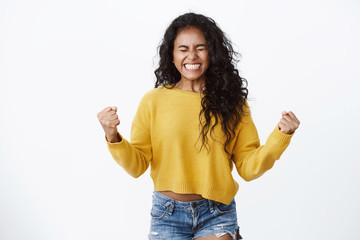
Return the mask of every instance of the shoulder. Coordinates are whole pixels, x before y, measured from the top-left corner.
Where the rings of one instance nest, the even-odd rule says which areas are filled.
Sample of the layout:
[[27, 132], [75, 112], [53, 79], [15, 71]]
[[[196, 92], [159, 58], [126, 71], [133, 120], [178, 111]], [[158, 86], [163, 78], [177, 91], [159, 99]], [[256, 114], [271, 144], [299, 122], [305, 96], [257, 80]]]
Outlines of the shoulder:
[[244, 103], [243, 105], [242, 112], [243, 116], [251, 116], [251, 112], [249, 103], [247, 99], [244, 99]]
[[141, 99], [139, 104], [141, 105], [150, 106], [155, 104], [155, 105], [160, 101], [164, 101], [164, 97], [165, 99], [167, 96], [165, 88], [163, 86], [159, 86], [159, 87], [149, 90], [143, 95]]
[[156, 100], [156, 99], [161, 97], [162, 96], [164, 91], [163, 88], [165, 87], [161, 86], [160, 87], [152, 89], [148, 91], [143, 95], [142, 100], [143, 102], [143, 100], [148, 101]]
[[160, 87], [154, 88], [152, 89], [147, 91], [144, 95], [143, 97], [148, 98], [152, 98], [156, 97], [160, 94], [161, 94], [163, 88], [165, 87], [162, 86], [158, 86]]
[[240, 122], [238, 126], [239, 130], [244, 127], [248, 126], [249, 124], [252, 125], [253, 125], [252, 115], [251, 112], [251, 108], [248, 102], [248, 100], [244, 99], [244, 103], [242, 107], [242, 111], [239, 112], [241, 116], [241, 118]]
[[142, 98], [143, 100], [150, 101], [156, 101], [158, 99], [165, 98], [169, 96], [169, 91], [167, 91], [168, 89], [163, 86], [158, 86], [160, 87], [154, 88], [146, 92]]

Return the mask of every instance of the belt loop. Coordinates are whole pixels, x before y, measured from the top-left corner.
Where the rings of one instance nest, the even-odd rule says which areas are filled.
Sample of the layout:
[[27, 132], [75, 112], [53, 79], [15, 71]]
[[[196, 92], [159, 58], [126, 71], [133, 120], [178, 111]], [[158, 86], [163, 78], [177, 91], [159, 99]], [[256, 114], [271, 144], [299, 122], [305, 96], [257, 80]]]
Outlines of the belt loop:
[[209, 204], [210, 213], [213, 213], [214, 211], [214, 204], [212, 200], [208, 200]]
[[170, 201], [166, 202], [163, 206], [167, 211], [169, 214], [169, 215], [173, 215], [172, 214], [174, 210], [174, 205], [175, 205], [173, 201]]

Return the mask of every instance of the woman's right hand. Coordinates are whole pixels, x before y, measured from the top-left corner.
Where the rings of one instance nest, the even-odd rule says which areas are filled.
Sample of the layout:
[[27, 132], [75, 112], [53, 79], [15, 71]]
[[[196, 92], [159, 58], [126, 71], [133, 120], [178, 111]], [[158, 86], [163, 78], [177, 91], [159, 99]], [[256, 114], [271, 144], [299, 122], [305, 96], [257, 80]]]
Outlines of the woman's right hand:
[[98, 118], [105, 132], [107, 140], [110, 142], [120, 142], [121, 140], [119, 136], [117, 131], [117, 127], [120, 123], [120, 121], [116, 112], [117, 112], [117, 108], [115, 107], [108, 107], [103, 110], [97, 114], [97, 118]]

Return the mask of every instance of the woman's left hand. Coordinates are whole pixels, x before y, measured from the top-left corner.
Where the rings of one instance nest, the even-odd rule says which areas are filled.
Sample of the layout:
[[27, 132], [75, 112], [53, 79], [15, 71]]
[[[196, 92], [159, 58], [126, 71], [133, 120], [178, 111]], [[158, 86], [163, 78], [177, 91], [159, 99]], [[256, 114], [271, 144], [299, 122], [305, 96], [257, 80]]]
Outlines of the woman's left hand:
[[282, 113], [282, 117], [279, 123], [278, 124], [279, 129], [282, 133], [289, 134], [289, 135], [293, 134], [300, 124], [300, 122], [297, 118], [293, 112], [289, 111], [290, 112], [283, 111]]

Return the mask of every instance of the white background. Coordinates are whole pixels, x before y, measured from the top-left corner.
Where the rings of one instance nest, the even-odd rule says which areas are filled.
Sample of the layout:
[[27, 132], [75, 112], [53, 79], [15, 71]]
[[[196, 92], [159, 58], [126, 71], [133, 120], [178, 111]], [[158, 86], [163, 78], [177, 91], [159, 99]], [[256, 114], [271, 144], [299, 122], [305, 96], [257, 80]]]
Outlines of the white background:
[[153, 186], [148, 171], [138, 179], [133, 179], [112, 159], [106, 147], [103, 131], [95, 115], [105, 106], [118, 106], [121, 123], [119, 131], [129, 140], [131, 122], [141, 97], [146, 92], [154, 87], [157, 47], [166, 28], [175, 17], [189, 11], [200, 13], [212, 17], [229, 36], [242, 57], [238, 66], [242, 76], [248, 80], [253, 117], [263, 144], [279, 120], [282, 110], [293, 110], [302, 122], [287, 150], [273, 168], [259, 179], [246, 183], [234, 172], [234, 176], [241, 186], [236, 197], [241, 234], [247, 240], [360, 239], [359, 223], [360, 219], [359, 136], [359, 110], [360, 2], [355, 0], [333, 1], [310, 0], [296, 1], [277, 0], [271, 1], [176, 1], [52, 0], [0, 0], [0, 239], [67, 239], [146, 239], [149, 228], [151, 197]]

